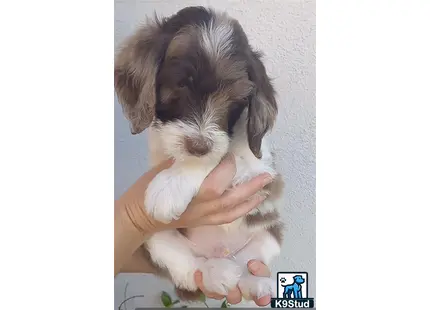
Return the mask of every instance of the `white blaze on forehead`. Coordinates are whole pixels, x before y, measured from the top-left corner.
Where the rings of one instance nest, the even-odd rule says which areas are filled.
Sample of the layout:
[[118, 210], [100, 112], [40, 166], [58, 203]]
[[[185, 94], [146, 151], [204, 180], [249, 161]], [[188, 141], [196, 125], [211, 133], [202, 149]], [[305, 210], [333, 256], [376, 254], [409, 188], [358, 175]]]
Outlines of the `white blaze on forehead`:
[[231, 44], [233, 32], [233, 28], [231, 23], [227, 15], [223, 14], [216, 16], [206, 25], [201, 28], [201, 43], [202, 47], [208, 54], [212, 58], [219, 59], [227, 56], [231, 47]]

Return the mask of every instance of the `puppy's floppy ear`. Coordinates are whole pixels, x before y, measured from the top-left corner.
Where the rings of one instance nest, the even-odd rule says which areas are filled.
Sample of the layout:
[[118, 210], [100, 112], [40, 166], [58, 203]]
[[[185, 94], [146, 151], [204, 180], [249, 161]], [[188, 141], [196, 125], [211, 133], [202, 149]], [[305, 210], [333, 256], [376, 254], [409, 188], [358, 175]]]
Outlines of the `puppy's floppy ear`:
[[249, 97], [248, 118], [248, 142], [251, 150], [257, 158], [262, 158], [261, 147], [262, 139], [267, 132], [272, 129], [275, 122], [278, 110], [275, 98], [275, 92], [261, 60], [262, 54], [251, 50], [249, 58], [248, 71], [249, 79], [256, 85], [253, 94]]
[[155, 111], [156, 97], [156, 78], [159, 65], [163, 59], [166, 46], [168, 42], [166, 37], [161, 30], [160, 24], [157, 19], [155, 22], [148, 21], [146, 25], [141, 28], [133, 35], [125, 41], [123, 46], [115, 58], [115, 67], [114, 74], [115, 88], [119, 101], [122, 105], [124, 114], [131, 124], [131, 130], [132, 134], [137, 134], [143, 131], [149, 126], [153, 119]]

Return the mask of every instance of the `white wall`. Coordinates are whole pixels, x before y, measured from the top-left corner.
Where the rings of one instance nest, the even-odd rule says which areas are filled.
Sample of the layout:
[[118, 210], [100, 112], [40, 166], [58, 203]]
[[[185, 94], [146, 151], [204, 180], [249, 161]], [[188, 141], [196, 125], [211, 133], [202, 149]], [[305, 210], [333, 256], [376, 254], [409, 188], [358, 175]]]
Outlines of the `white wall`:
[[[281, 257], [271, 266], [274, 277], [277, 271], [309, 271], [309, 279], [310, 297], [315, 297], [315, 87], [315, 0], [169, 0], [144, 0], [140, 1], [124, 0], [115, 0], [115, 45], [132, 32], [136, 24], [155, 11], [161, 15], [167, 16], [186, 6], [193, 5], [211, 6], [218, 9], [226, 10], [241, 23], [250, 40], [251, 44], [265, 53], [265, 64], [270, 76], [274, 78], [274, 83], [278, 93], [280, 111], [277, 124], [270, 138], [277, 155], [277, 165], [286, 180], [286, 204], [281, 213], [287, 224], [287, 231]], [[147, 168], [146, 134], [131, 136], [128, 125], [115, 98], [115, 198], [119, 197]], [[145, 298], [127, 302], [127, 310], [140, 306], [160, 306], [158, 296], [161, 290], [173, 291], [169, 283], [147, 275], [119, 275], [115, 281], [115, 310], [124, 298], [125, 283], [129, 282], [127, 296], [145, 293]]]

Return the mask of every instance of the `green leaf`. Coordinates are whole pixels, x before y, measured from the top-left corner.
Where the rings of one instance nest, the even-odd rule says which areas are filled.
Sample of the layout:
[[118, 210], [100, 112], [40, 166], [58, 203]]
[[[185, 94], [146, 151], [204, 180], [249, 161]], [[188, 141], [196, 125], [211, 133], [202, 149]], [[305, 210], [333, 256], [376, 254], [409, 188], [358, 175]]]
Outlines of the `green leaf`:
[[161, 295], [161, 300], [164, 306], [164, 307], [168, 308], [172, 306], [172, 300], [170, 296], [167, 292], [163, 291]]
[[224, 300], [221, 306], [221, 308], [229, 308], [230, 306], [228, 302], [226, 301], [228, 300]]
[[202, 302], [206, 302], [206, 297], [202, 292], [199, 297], [199, 300]]

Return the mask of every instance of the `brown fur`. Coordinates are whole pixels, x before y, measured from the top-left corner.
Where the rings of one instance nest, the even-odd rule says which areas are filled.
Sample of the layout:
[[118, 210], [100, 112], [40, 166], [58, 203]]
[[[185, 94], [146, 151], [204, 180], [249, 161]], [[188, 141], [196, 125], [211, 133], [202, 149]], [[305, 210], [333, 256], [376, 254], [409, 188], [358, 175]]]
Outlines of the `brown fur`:
[[253, 226], [269, 225], [274, 222], [278, 221], [279, 217], [279, 213], [276, 209], [274, 211], [266, 213], [263, 214], [259, 212], [252, 214], [250, 214], [246, 215], [245, 220], [247, 225], [252, 227]]
[[250, 79], [259, 86], [256, 89], [255, 95], [251, 97], [248, 112], [248, 141], [251, 149], [257, 158], [261, 158], [261, 142], [266, 133], [271, 130], [274, 124], [278, 110], [275, 98], [275, 93], [268, 77], [264, 66], [260, 59], [261, 58], [261, 54], [251, 51], [252, 57], [250, 57], [251, 63], [249, 70]]
[[280, 176], [282, 175], [277, 175], [273, 181], [264, 187], [264, 191], [270, 193], [270, 199], [272, 200], [276, 200], [282, 197], [285, 184], [283, 178]]
[[[274, 96], [275, 92], [267, 75], [259, 53], [253, 51], [242, 28], [237, 21], [225, 15], [200, 7], [187, 7], [171, 17], [147, 23], [125, 42], [115, 59], [115, 88], [123, 108], [124, 113], [131, 123], [131, 130], [134, 134], [142, 132], [155, 120], [163, 122], [179, 119], [194, 122], [196, 116], [212, 115], [220, 127], [231, 135], [233, 127], [241, 112], [248, 107], [248, 139], [251, 151], [261, 159], [261, 139], [272, 127], [277, 114], [277, 108]], [[232, 31], [221, 51], [207, 50], [202, 47], [202, 32], [217, 26], [230, 27]]]
[[196, 43], [197, 34], [197, 30], [195, 25], [189, 25], [180, 30], [173, 38], [170, 43], [166, 52], [166, 58], [173, 58], [182, 56], [186, 55], [190, 47]]
[[162, 45], [159, 41], [161, 33], [159, 28], [155, 25], [150, 24], [144, 27], [139, 30], [131, 37], [127, 40], [117, 57], [115, 63], [115, 88], [123, 108], [124, 113], [131, 123], [131, 129], [133, 134], [140, 133], [149, 126], [154, 116], [154, 109], [156, 102], [155, 82]]
[[269, 233], [273, 236], [280, 246], [281, 245], [282, 245], [284, 234], [284, 229], [285, 225], [282, 223], [278, 223], [272, 226], [271, 226], [267, 229]]
[[[267, 213], [256, 212], [258, 213], [249, 214], [245, 216], [245, 224], [251, 228], [258, 227], [265, 228], [277, 241], [281, 246], [283, 238], [283, 233], [284, 225], [281, 221], [279, 211], [276, 209], [272, 211]], [[281, 176], [279, 174], [272, 182], [264, 187], [262, 195], [263, 193], [269, 197], [265, 199], [275, 201], [282, 198], [284, 186], [284, 182]]]
[[[130, 122], [132, 134], [137, 134], [146, 129], [154, 120], [157, 127], [166, 122], [180, 120], [194, 122], [196, 117], [213, 116], [221, 129], [232, 135], [232, 129], [243, 111], [248, 110], [248, 142], [251, 150], [257, 158], [261, 158], [261, 141], [264, 136], [273, 126], [277, 113], [277, 106], [274, 90], [261, 60], [261, 55], [252, 49], [242, 28], [237, 21], [227, 16], [201, 7], [188, 7], [167, 18], [147, 23], [125, 42], [115, 59], [115, 88], [125, 115]], [[203, 50], [201, 43], [201, 31], [213, 24], [230, 25], [233, 29], [227, 48], [221, 53], [213, 53]], [[282, 239], [282, 227], [275, 218], [280, 216], [275, 214], [262, 216], [247, 216], [246, 220], [250, 226], [266, 221], [269, 225], [267, 229], [280, 243]], [[178, 297], [188, 299], [198, 296], [199, 292], [178, 291]], [[167, 270], [151, 263], [160, 276], [170, 278]], [[140, 249], [143, 258], [151, 262], [150, 255], [144, 245]], [[275, 184], [265, 188], [276, 198], [278, 190]], [[177, 229], [180, 233], [186, 235], [186, 229]], [[196, 147], [190, 146], [191, 150], [195, 151]]]
[[250, 227], [263, 227], [275, 238], [277, 242], [281, 245], [283, 240], [283, 236], [284, 224], [281, 222], [279, 214], [277, 210], [263, 214], [259, 212], [254, 214], [248, 215], [245, 218], [245, 223]]

